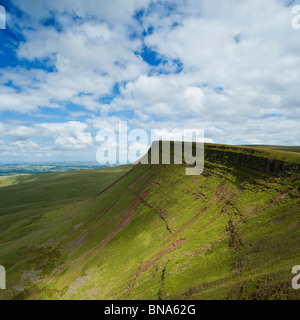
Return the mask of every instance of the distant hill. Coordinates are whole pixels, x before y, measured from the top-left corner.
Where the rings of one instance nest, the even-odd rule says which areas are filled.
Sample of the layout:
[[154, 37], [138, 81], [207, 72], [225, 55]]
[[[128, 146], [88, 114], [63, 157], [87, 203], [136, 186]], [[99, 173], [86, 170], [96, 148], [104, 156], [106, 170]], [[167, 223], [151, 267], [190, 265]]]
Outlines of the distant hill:
[[296, 150], [277, 150], [265, 147], [230, 146], [207, 144], [205, 148], [205, 168], [203, 174], [198, 176], [185, 176], [185, 165], [140, 165], [98, 170], [45, 175], [13, 177], [0, 190], [0, 264], [7, 268], [7, 291], [0, 291], [1, 299], [246, 299], [299, 299], [299, 293], [291, 287], [292, 266], [300, 264], [300, 238], [299, 229], [300, 207], [300, 156]]
[[38, 174], [66, 172], [70, 171], [87, 170], [104, 168], [106, 166], [100, 166], [96, 163], [80, 163], [76, 162], [74, 163], [69, 162], [65, 163], [11, 163], [13, 164], [0, 163], [0, 176], [20, 175], [29, 174]]
[[263, 145], [248, 145], [248, 147], [258, 148], [269, 149], [285, 151], [289, 152], [293, 152], [300, 153], [300, 146], [281, 146]]

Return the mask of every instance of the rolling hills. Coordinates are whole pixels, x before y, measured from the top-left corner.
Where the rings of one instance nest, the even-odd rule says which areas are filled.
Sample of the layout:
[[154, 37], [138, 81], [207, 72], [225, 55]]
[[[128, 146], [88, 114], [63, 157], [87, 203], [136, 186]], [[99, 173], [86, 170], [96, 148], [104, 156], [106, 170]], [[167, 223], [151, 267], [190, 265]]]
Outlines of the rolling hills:
[[0, 189], [0, 264], [7, 268], [7, 290], [0, 291], [0, 299], [237, 299], [299, 299], [299, 292], [291, 288], [292, 266], [300, 264], [299, 203], [300, 183], [300, 153], [266, 147], [230, 146], [206, 144], [205, 149], [205, 168], [203, 174], [196, 176], [185, 176], [185, 165], [164, 164], [127, 166], [100, 170], [44, 175], [19, 176], [7, 178]]

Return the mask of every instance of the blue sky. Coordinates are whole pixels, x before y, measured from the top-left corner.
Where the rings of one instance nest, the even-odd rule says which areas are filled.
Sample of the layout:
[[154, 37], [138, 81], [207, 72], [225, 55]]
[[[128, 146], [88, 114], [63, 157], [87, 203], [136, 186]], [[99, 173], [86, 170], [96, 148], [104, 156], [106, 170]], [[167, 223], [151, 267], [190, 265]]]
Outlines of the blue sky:
[[300, 67], [300, 31], [291, 28], [292, 14], [290, 9], [300, 1], [270, 0], [247, 0], [242, 2], [235, 0], [196, 0], [176, 1], [154, 0], [114, 0], [110, 1], [82, 0], [5, 0], [0, 3], [6, 10], [6, 30], [0, 30], [0, 161], [42, 161], [95, 160], [98, 144], [95, 138], [98, 130], [109, 128], [117, 129], [119, 121], [127, 120], [129, 129], [142, 128], [146, 130], [157, 129], [167, 130], [178, 129], [204, 129], [206, 141], [210, 142], [232, 144], [266, 144], [299, 145]]

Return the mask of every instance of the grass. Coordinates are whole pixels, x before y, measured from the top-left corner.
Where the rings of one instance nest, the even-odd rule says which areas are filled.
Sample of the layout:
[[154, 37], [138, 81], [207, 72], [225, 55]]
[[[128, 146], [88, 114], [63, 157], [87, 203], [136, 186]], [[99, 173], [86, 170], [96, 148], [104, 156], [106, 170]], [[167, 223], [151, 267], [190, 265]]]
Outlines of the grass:
[[[281, 175], [259, 171], [245, 164], [210, 161], [206, 159], [204, 173], [199, 176], [185, 176], [185, 165], [140, 165], [127, 167], [44, 176], [28, 176], [15, 178], [13, 185], [0, 188], [0, 263], [7, 268], [7, 290], [0, 293], [3, 299], [258, 299], [299, 299], [299, 293], [291, 287], [291, 268], [299, 263], [300, 255], [299, 213], [300, 205], [299, 198], [300, 182], [296, 171]], [[210, 146], [218, 150], [228, 149], [238, 153], [267, 156], [279, 160], [282, 154], [275, 150], [268, 151], [244, 147]], [[124, 177], [104, 192], [97, 193], [127, 172]], [[299, 162], [292, 157], [288, 157], [292, 164]]]
[[300, 153], [300, 147], [298, 146], [281, 146], [263, 145], [257, 145], [253, 146], [247, 146], [250, 147], [258, 149], [269, 149], [283, 151], [289, 152], [293, 152]]

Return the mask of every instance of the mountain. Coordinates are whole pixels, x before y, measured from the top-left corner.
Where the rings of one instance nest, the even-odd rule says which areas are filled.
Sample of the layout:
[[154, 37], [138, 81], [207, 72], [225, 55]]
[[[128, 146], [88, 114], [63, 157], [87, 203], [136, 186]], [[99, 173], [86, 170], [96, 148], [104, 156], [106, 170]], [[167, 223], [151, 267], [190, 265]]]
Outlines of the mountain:
[[0, 290], [0, 299], [234, 299], [299, 299], [299, 293], [292, 288], [292, 267], [300, 264], [300, 238], [299, 231], [300, 155], [295, 148], [291, 151], [261, 146], [254, 147], [205, 144], [205, 167], [203, 173], [197, 176], [185, 176], [186, 164], [137, 165], [89, 171], [15, 177], [8, 178], [0, 189], [0, 264], [7, 269], [7, 290]]

